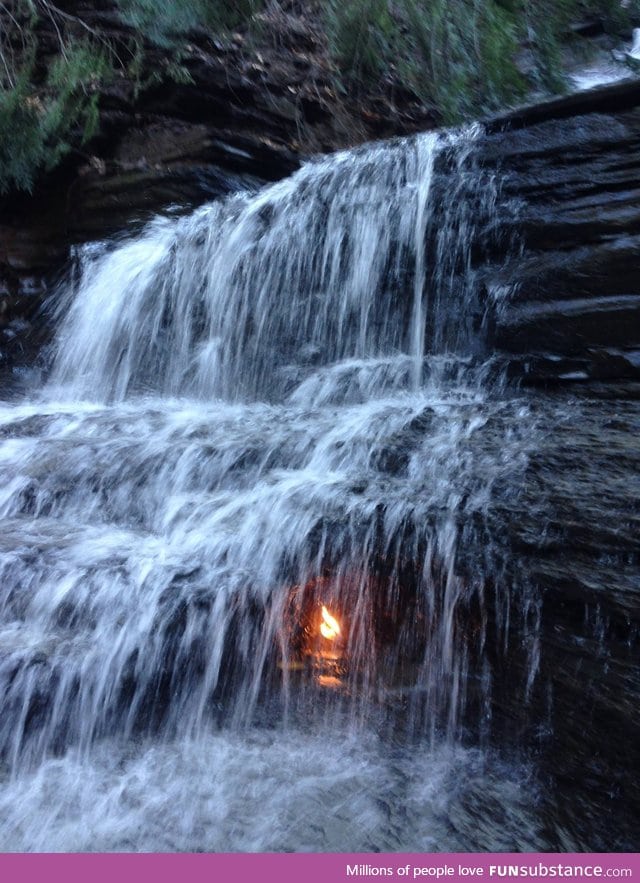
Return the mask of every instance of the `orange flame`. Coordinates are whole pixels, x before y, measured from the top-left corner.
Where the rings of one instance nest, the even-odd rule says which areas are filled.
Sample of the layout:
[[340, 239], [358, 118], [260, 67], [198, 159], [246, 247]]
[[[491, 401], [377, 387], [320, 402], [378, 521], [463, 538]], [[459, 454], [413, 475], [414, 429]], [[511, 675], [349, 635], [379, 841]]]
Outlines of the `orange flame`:
[[322, 621], [320, 625], [320, 632], [323, 637], [330, 640], [333, 640], [340, 635], [341, 631], [340, 626], [336, 618], [332, 616], [324, 605], [322, 607]]

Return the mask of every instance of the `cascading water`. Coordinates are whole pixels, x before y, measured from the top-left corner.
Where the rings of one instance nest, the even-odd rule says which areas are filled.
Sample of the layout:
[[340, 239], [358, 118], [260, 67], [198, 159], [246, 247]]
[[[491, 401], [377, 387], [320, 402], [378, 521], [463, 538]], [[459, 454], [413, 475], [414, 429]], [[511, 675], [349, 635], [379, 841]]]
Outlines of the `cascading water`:
[[[430, 135], [344, 153], [309, 164], [290, 179], [256, 193], [240, 194], [179, 219], [159, 219], [128, 243], [84, 249], [78, 282], [59, 295], [60, 324], [49, 381], [32, 399], [2, 405], [0, 588], [0, 746], [5, 782], [0, 849], [406, 850], [532, 848], [538, 844], [526, 767], [504, 766], [488, 749], [496, 665], [513, 642], [512, 598], [522, 590], [501, 545], [497, 499], [517, 493], [534, 426], [521, 401], [507, 393], [482, 345], [484, 322], [495, 305], [482, 283], [483, 235], [496, 227], [496, 187], [474, 166], [472, 132], [457, 137]], [[535, 629], [511, 651], [522, 663], [511, 687], [523, 700], [535, 674]], [[500, 808], [500, 825], [478, 824], [474, 809], [489, 798]], [[322, 634], [322, 613], [339, 621], [333, 632]], [[535, 605], [520, 599], [518, 606], [535, 622]]]

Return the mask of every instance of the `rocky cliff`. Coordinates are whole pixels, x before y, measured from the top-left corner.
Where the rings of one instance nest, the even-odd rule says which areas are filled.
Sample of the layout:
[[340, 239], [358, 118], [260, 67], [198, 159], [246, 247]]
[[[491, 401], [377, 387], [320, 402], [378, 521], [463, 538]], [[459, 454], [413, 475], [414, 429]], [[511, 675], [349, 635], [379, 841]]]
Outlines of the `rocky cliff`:
[[640, 281], [638, 270], [640, 251], [640, 85], [633, 80], [526, 109], [490, 123], [482, 148], [484, 164], [498, 168], [503, 178], [503, 196], [516, 201], [515, 218], [523, 253], [499, 268], [492, 285], [515, 285], [507, 302], [497, 310], [496, 348], [514, 355], [514, 369], [527, 384], [640, 379]]
[[[506, 728], [523, 728], [563, 804], [548, 811], [565, 819], [565, 835], [554, 847], [612, 850], [638, 842], [632, 826], [640, 814], [640, 786], [631, 772], [640, 768], [640, 680], [636, 656], [640, 629], [639, 555], [640, 517], [640, 271], [640, 83], [633, 81], [587, 92], [491, 119], [478, 143], [480, 163], [501, 180], [500, 200], [516, 234], [492, 252], [485, 290], [494, 305], [492, 342], [547, 431], [545, 444], [532, 455], [518, 500], [505, 499], [496, 524], [509, 524], [508, 539], [514, 569], [539, 589], [539, 606], [530, 614], [539, 627], [539, 665], [528, 708], [495, 707]], [[36, 316], [42, 295], [67, 261], [70, 246], [131, 226], [161, 208], [186, 206], [290, 173], [304, 152], [296, 136], [298, 113], [315, 122], [318, 150], [340, 145], [340, 122], [333, 120], [320, 71], [316, 95], [295, 93], [275, 83], [274, 69], [246, 70], [235, 56], [233, 66], [206, 58], [206, 44], [195, 44], [188, 66], [198, 88], [164, 83], [134, 102], [122, 84], [110, 95], [100, 153], [62, 168], [34, 197], [3, 204], [0, 228], [0, 349], [10, 365], [29, 364], [47, 332], [42, 319]], [[420, 120], [407, 117], [387, 125], [370, 121], [367, 136], [417, 129]]]
[[[640, 810], [640, 789], [634, 771], [640, 767], [640, 675], [636, 664], [640, 623], [640, 408], [640, 88], [636, 82], [612, 86], [524, 110], [490, 122], [481, 148], [486, 166], [501, 170], [504, 200], [516, 206], [514, 217], [522, 250], [496, 259], [487, 284], [497, 301], [493, 345], [506, 360], [545, 429], [546, 442], [532, 455], [516, 516], [510, 519], [512, 559], [540, 591], [540, 668], [532, 702], [554, 736], [553, 750], [545, 750], [545, 733], [538, 731], [544, 766], [557, 785], [566, 836], [556, 848], [622, 849], [637, 841], [633, 829]], [[510, 729], [527, 717], [526, 709], [503, 708]], [[608, 822], [615, 841], [601, 834]], [[576, 833], [593, 830], [591, 841]]]

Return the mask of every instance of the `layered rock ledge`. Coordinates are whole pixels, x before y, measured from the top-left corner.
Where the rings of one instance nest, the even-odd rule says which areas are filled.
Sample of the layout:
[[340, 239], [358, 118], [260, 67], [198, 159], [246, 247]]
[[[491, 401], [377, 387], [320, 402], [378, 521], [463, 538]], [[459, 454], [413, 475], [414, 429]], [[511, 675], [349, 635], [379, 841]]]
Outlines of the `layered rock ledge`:
[[497, 306], [494, 346], [511, 358], [513, 373], [527, 384], [578, 383], [586, 381], [640, 381], [640, 83], [630, 81], [579, 94], [520, 111], [490, 122], [482, 146], [483, 163], [498, 168], [503, 178], [503, 197], [516, 203], [514, 217], [522, 252], [496, 267], [490, 283], [498, 293], [507, 288], [510, 294]]

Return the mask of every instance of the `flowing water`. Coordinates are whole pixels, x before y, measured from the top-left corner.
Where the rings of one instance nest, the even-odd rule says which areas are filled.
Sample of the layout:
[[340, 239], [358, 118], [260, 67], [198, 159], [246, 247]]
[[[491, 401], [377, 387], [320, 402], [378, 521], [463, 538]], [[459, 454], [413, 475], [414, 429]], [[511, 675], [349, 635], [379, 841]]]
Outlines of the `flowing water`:
[[537, 601], [509, 559], [501, 518], [516, 499], [538, 428], [528, 406], [508, 389], [482, 341], [503, 293], [486, 286], [482, 265], [500, 231], [498, 184], [474, 164], [474, 131], [452, 136], [429, 135], [344, 153], [308, 164], [290, 179], [255, 193], [241, 193], [182, 218], [159, 219], [133, 239], [84, 248], [74, 278], [55, 297], [58, 331], [46, 382], [0, 409], [0, 540], [1, 850], [426, 850], [533, 849], [540, 845], [535, 776], [514, 745], [497, 752], [491, 739], [496, 690], [509, 661], [508, 690], [524, 704], [537, 674]]

